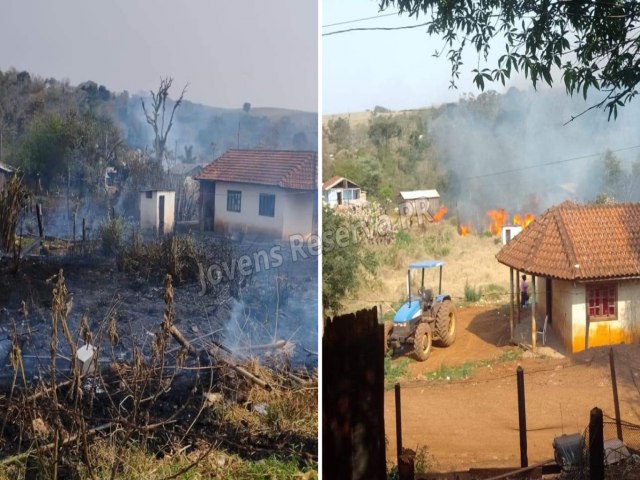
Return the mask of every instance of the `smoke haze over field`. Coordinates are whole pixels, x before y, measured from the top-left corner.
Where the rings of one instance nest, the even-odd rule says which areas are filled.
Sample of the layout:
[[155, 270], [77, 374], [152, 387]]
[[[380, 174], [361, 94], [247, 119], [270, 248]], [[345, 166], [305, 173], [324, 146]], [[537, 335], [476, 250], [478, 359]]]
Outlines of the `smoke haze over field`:
[[[568, 97], [561, 88], [542, 92], [523, 92], [513, 89], [503, 95], [489, 94], [471, 101], [464, 101], [442, 107], [428, 127], [447, 169], [451, 172], [448, 200], [452, 206], [457, 202], [462, 222], [469, 221], [478, 225], [486, 224], [485, 212], [490, 209], [505, 208], [510, 215], [528, 212], [539, 214], [547, 208], [568, 199], [584, 202], [593, 201], [604, 185], [603, 160], [605, 151], [611, 150], [621, 162], [623, 169], [630, 171], [632, 164], [640, 159], [640, 104], [636, 101], [621, 109], [617, 120], [608, 121], [605, 111], [594, 110], [564, 125], [569, 120], [586, 109], [594, 100], [586, 103], [580, 99]], [[640, 190], [619, 191], [615, 196], [618, 201], [640, 200]]]
[[115, 0], [101, 4], [77, 0], [54, 2], [43, 0], [4, 0], [0, 19], [0, 71], [13, 67], [39, 75], [69, 79], [73, 85], [89, 80], [106, 85], [113, 91], [147, 92], [156, 89], [160, 76], [172, 76], [179, 88], [189, 82], [188, 98], [192, 101], [229, 108], [240, 108], [245, 101], [256, 107], [278, 107], [310, 111], [317, 110], [317, 88], [318, 4], [313, 1], [284, 0], [228, 2], [198, 0], [182, 3], [159, 0]]

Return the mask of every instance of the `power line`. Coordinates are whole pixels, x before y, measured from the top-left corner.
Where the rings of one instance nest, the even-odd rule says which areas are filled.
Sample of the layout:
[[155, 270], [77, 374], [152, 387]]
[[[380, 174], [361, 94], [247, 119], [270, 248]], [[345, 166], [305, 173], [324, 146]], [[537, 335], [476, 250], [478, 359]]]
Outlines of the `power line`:
[[[584, 159], [596, 157], [603, 155], [606, 152], [600, 152], [596, 153], [590, 154], [575, 157], [532, 165], [494, 172], [468, 177], [461, 178], [463, 180], [472, 180], [484, 178], [518, 172], [546, 166], [550, 166]], [[635, 146], [627, 147], [614, 150], [608, 150], [612, 153], [614, 153], [631, 150], [640, 148], [640, 144]]]
[[323, 36], [328, 36], [350, 32], [357, 31], [391, 31], [417, 28], [427, 26], [434, 22], [426, 22], [420, 24], [404, 26], [394, 27], [364, 27], [345, 29], [327, 33], [323, 33]]
[[385, 14], [368, 17], [351, 20], [333, 23], [331, 24], [323, 25], [322, 28], [326, 28], [336, 26], [348, 24], [357, 23], [363, 21], [369, 20], [386, 17], [399, 14], [399, 12], [395, 11], [397, 12], [393, 12]]

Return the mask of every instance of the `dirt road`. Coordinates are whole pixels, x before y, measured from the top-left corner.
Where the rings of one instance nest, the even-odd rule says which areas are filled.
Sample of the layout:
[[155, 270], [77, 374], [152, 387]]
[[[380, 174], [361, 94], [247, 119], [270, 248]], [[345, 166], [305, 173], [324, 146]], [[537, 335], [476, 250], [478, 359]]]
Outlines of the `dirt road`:
[[[614, 414], [608, 357], [609, 349], [593, 349], [565, 359], [525, 358], [517, 361], [497, 362], [487, 367], [478, 367], [470, 378], [464, 380], [427, 382], [424, 374], [444, 364], [451, 366], [469, 361], [496, 358], [508, 348], [508, 318], [500, 308], [480, 307], [459, 310], [458, 339], [450, 349], [436, 349], [425, 363], [412, 362], [402, 392], [403, 442], [405, 447], [414, 448], [425, 445], [429, 448], [431, 468], [438, 471], [449, 471], [479, 467], [518, 466], [519, 460], [517, 400], [515, 371], [519, 363], [525, 370], [529, 463], [553, 458], [552, 439], [559, 435], [584, 431], [588, 424], [590, 410], [597, 405], [609, 416]], [[640, 346], [635, 345], [615, 347], [622, 419], [640, 424], [640, 394], [634, 383], [640, 384]], [[385, 425], [388, 442], [387, 459], [395, 462], [396, 451], [394, 391], [390, 390], [385, 393]]]

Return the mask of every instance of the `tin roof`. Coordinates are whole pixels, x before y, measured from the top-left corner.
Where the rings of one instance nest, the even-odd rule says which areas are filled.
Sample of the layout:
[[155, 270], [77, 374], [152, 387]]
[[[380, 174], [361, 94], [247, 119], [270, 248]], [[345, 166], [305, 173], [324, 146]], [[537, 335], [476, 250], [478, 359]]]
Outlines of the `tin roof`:
[[404, 191], [400, 191], [399, 194], [404, 200], [413, 200], [421, 198], [439, 198], [440, 196], [436, 189], [431, 189], [429, 190], [424, 190]]
[[565, 202], [555, 207], [551, 208], [537, 218], [498, 252], [496, 257], [499, 262], [527, 273], [555, 278], [580, 281], [613, 278], [640, 277], [640, 203], [601, 205], [592, 204], [580, 205], [570, 202]]
[[317, 153], [310, 151], [263, 150], [230, 150], [208, 165], [194, 178], [198, 180], [224, 181], [276, 186], [289, 189], [314, 190], [318, 189], [317, 178]]
[[347, 188], [359, 188], [359, 185], [352, 181], [343, 177], [338, 176], [334, 176], [324, 182], [322, 186], [324, 190], [327, 190], [337, 186], [336, 185], [340, 183], [345, 182], [352, 187]]
[[420, 261], [414, 262], [409, 265], [410, 270], [411, 269], [415, 269], [430, 268], [440, 267], [445, 265], [446, 264], [442, 261], [436, 260], [424, 260]]

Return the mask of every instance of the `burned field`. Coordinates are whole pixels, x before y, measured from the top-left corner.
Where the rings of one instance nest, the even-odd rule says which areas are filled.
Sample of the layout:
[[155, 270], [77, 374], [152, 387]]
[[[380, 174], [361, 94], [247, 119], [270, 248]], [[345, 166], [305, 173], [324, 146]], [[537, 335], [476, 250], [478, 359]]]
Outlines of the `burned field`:
[[316, 257], [292, 258], [285, 245], [278, 246], [277, 262], [261, 262], [274, 245], [240, 244], [216, 237], [173, 236], [145, 241], [136, 236], [112, 250], [103, 240], [92, 249], [50, 251], [48, 255], [25, 255], [16, 274], [12, 258], [0, 262], [0, 403], [4, 412], [0, 434], [0, 477], [28, 470], [65, 478], [132, 475], [136, 466], [125, 458], [131, 449], [140, 450], [159, 461], [151, 478], [160, 478], [195, 468], [207, 474], [233, 478], [240, 462], [257, 462], [275, 458], [298, 471], [314, 470], [317, 459], [317, 268]]

